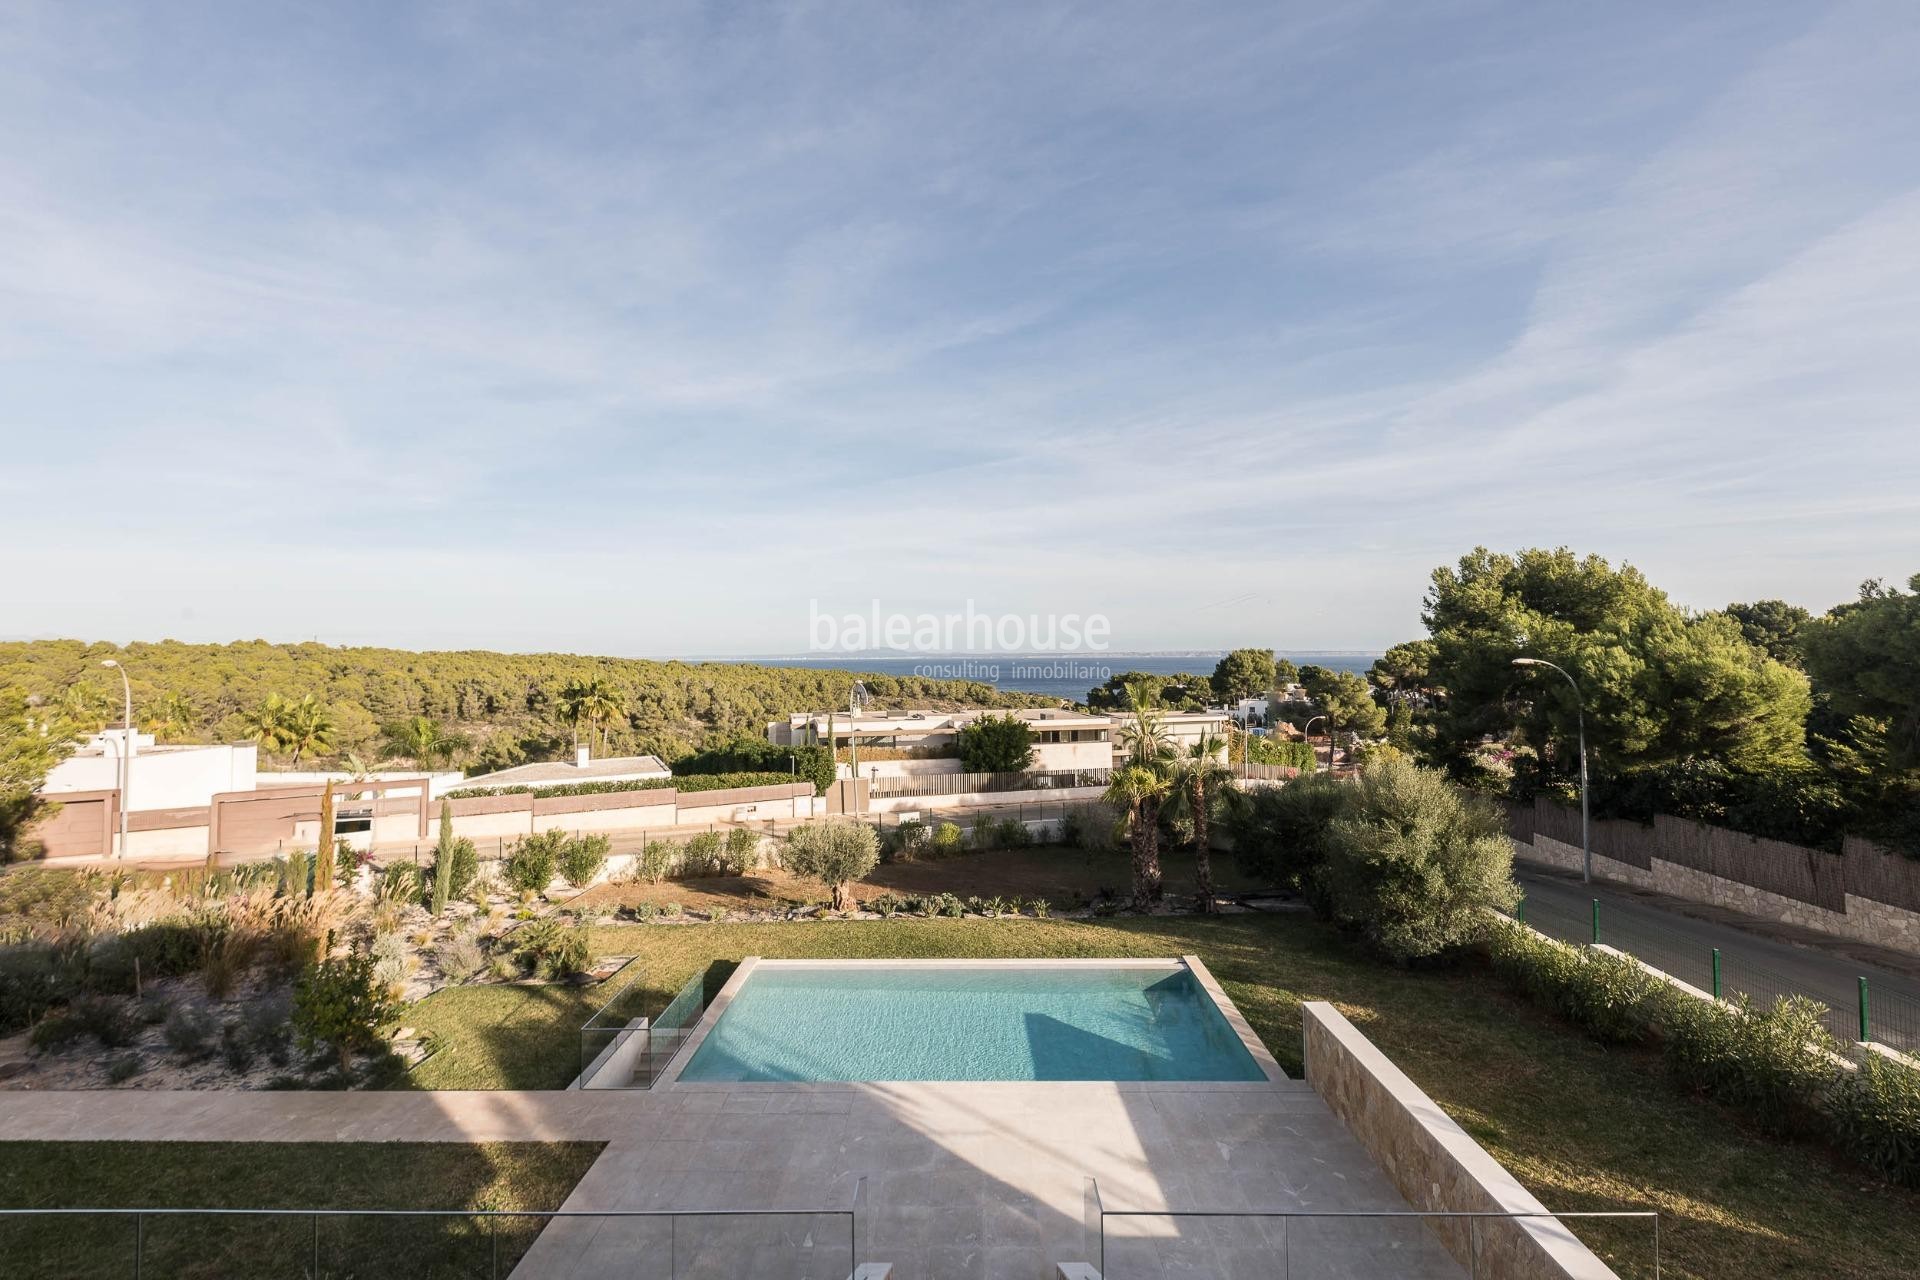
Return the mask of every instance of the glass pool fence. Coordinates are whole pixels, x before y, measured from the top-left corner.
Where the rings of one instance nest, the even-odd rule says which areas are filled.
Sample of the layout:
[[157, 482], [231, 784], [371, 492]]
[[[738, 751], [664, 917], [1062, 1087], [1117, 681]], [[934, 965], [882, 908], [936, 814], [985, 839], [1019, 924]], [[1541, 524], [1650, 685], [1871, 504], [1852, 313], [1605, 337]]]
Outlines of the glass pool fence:
[[634, 973], [580, 1029], [580, 1089], [651, 1089], [690, 1037], [705, 1009], [703, 974], [692, 976], [659, 1014], [649, 1019], [643, 1012], [649, 992], [642, 966], [634, 965]]

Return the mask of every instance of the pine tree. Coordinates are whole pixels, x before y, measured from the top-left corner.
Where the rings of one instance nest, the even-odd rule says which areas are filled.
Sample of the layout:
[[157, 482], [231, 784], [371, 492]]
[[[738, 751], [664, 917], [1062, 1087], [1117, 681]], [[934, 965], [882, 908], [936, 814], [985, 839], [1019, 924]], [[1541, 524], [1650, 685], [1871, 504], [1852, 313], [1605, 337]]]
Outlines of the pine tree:
[[314, 891], [319, 894], [332, 891], [335, 871], [335, 810], [333, 785], [330, 780], [326, 785], [322, 796], [319, 824], [319, 836], [314, 865]]

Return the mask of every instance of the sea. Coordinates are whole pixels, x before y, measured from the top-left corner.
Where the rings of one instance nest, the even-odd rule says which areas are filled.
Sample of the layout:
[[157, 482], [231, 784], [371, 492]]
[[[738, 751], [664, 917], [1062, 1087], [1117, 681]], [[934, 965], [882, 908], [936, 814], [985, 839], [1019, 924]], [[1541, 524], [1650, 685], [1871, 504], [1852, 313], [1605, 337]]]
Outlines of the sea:
[[[801, 657], [706, 659], [769, 666], [842, 670], [888, 676], [979, 681], [1003, 690], [1049, 695], [1067, 701], [1086, 702], [1090, 690], [1118, 674], [1134, 671], [1153, 675], [1211, 674], [1225, 651], [1134, 654], [1089, 651], [1069, 654], [991, 654], [925, 655], [819, 653]], [[1296, 651], [1279, 654], [1299, 666], [1318, 665], [1336, 670], [1364, 673], [1378, 657], [1377, 653]]]

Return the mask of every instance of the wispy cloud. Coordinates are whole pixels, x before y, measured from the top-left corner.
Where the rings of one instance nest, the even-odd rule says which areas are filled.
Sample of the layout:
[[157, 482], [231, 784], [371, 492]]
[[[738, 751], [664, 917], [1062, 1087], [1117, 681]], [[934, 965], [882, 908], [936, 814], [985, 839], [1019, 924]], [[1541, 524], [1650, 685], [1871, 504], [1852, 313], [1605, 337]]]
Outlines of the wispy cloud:
[[1865, 576], [1906, 574], [1917, 520], [1920, 165], [1911, 157], [1920, 17], [1901, 4], [1696, 6], [1666, 15], [1474, 3], [1442, 8], [1099, 5], [541, 9], [447, 5], [366, 9], [16, 6], [0, 24], [0, 557], [31, 563], [0, 632], [291, 636], [661, 652], [799, 648], [809, 597], [1110, 613], [1119, 644], [1383, 645], [1410, 632], [1427, 570], [1475, 544], [1562, 543], [1633, 558], [1694, 605], [1773, 593], [1824, 606]]

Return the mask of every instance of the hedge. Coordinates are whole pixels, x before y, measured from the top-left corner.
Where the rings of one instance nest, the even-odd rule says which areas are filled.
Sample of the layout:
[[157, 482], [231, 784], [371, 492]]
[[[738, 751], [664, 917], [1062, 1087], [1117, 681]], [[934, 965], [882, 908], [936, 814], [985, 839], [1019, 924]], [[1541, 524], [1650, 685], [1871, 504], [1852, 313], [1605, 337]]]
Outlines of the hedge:
[[466, 798], [497, 795], [530, 794], [538, 798], [591, 795], [674, 788], [682, 793], [787, 784], [805, 780], [784, 772], [741, 772], [640, 780], [565, 784], [464, 788], [445, 792], [446, 798]]
[[1869, 1051], [1853, 1072], [1841, 1067], [1840, 1046], [1824, 1031], [1817, 1002], [1786, 996], [1767, 1009], [1752, 1007], [1744, 997], [1732, 1003], [1706, 1001], [1681, 992], [1631, 960], [1547, 939], [1516, 922], [1495, 929], [1488, 946], [1495, 971], [1517, 990], [1605, 1040], [1622, 1043], [1661, 1041], [1668, 1073], [1677, 1087], [1709, 1097], [1743, 1113], [1770, 1133], [1827, 1137], [1861, 1164], [1894, 1183], [1920, 1188], [1920, 1072]]

